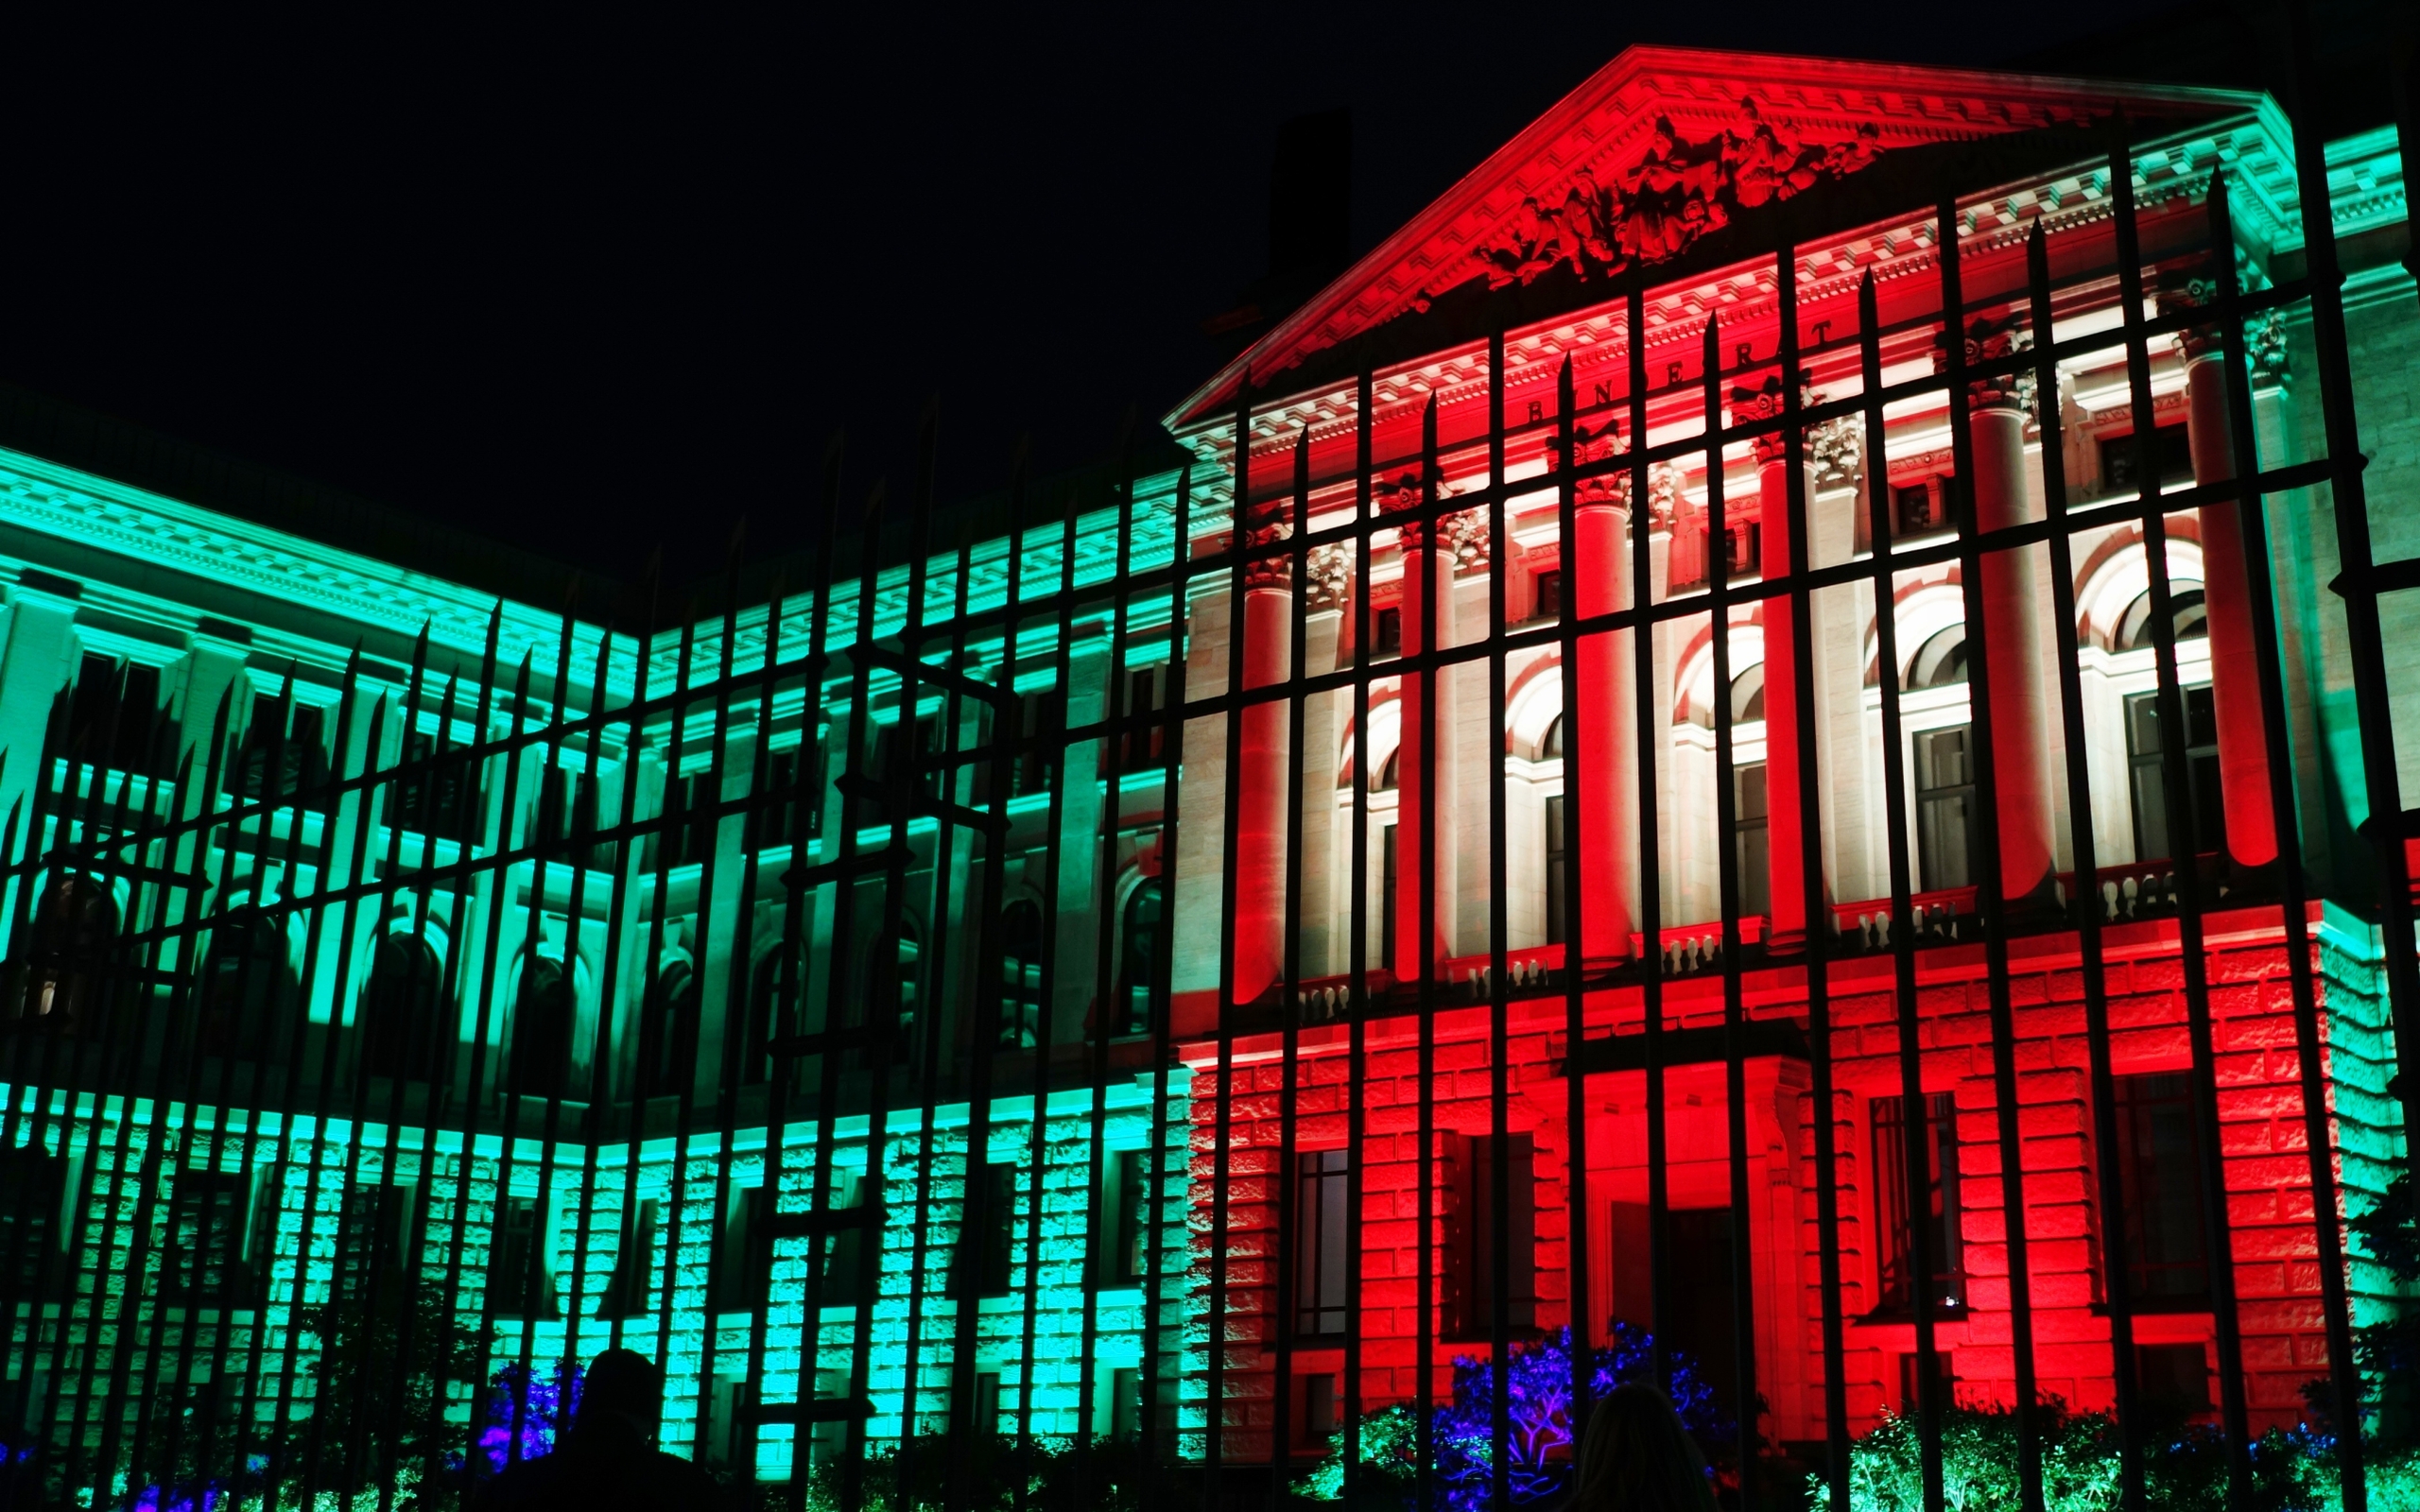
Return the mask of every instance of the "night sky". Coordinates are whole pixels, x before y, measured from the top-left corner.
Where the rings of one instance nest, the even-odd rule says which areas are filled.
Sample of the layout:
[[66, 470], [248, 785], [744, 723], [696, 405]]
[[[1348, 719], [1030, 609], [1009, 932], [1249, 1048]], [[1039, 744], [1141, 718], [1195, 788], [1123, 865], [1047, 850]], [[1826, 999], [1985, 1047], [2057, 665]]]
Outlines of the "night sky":
[[660, 545], [670, 580], [715, 572], [740, 515], [758, 552], [807, 541], [820, 456], [836, 427], [850, 434], [850, 491], [908, 473], [919, 410], [939, 395], [944, 498], [997, 488], [1020, 434], [1044, 473], [1101, 457], [1130, 404], [1153, 421], [1218, 364], [1201, 326], [1264, 269], [1268, 168], [1278, 121], [1342, 105], [1354, 113], [1353, 246], [1366, 249], [1628, 43], [1654, 42], [1987, 65], [2161, 9], [2156, 4], [1642, 6], [1129, 9], [1028, 19], [970, 8], [817, 7], [718, 28], [692, 10], [436, 23], [348, 8], [278, 20], [49, 22], [83, 30], [6, 33], [0, 378], [629, 581]]

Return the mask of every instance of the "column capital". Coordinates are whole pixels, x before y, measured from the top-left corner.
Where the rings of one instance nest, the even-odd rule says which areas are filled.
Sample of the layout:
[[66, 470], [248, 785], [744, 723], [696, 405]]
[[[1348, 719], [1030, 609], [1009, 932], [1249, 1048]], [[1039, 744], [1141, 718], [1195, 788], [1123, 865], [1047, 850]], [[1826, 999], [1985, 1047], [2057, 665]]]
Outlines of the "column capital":
[[2283, 309], [2273, 308], [2248, 321], [2246, 334], [2247, 356], [2252, 381], [2256, 387], [2288, 387], [2290, 372], [2285, 313]]
[[[1783, 375], [1777, 371], [1768, 373], [1760, 386], [1735, 386], [1730, 392], [1730, 424], [1737, 425], [1778, 418], [1787, 412], [1787, 391]], [[1776, 430], [1754, 437], [1751, 443], [1756, 462], [1761, 466], [1784, 460], [1787, 453], [1786, 432]], [[1822, 397], [1801, 377], [1797, 386], [1801, 409], [1822, 401]]]
[[1309, 549], [1306, 559], [1306, 579], [1304, 585], [1306, 607], [1315, 611], [1341, 609], [1349, 596], [1352, 576], [1352, 553], [1344, 543], [1333, 542]]
[[[2013, 308], [1982, 312], [1966, 324], [1960, 337], [1963, 360], [1966, 367], [2000, 362], [2031, 348], [2031, 336], [2021, 314]], [[2029, 370], [1973, 379], [1966, 383], [1969, 411], [1997, 408], [2033, 411], [2035, 378]], [[1945, 336], [1935, 354], [1935, 372], [1945, 372], [1947, 368]]]
[[[2156, 294], [2157, 309], [2163, 318], [2215, 304], [2220, 292], [2216, 279], [2201, 273], [2171, 272], [2161, 277]], [[2187, 325], [2171, 336], [2179, 356], [2187, 363], [2218, 357], [2221, 352], [2221, 333], [2217, 324]]]
[[[1422, 482], [1422, 469], [1415, 467], [1378, 480], [1373, 487], [1380, 515], [1392, 519], [1398, 532], [1402, 548], [1407, 551], [1422, 549], [1430, 544], [1428, 524], [1418, 516], [1427, 497]], [[1432, 479], [1434, 497], [1441, 501], [1451, 494], [1441, 478]]]
[[[1292, 538], [1293, 528], [1285, 504], [1272, 502], [1249, 510], [1242, 541], [1247, 549], [1258, 551]], [[1244, 577], [1247, 589], [1291, 589], [1293, 585], [1293, 565], [1291, 558], [1282, 553], [1247, 561]]]

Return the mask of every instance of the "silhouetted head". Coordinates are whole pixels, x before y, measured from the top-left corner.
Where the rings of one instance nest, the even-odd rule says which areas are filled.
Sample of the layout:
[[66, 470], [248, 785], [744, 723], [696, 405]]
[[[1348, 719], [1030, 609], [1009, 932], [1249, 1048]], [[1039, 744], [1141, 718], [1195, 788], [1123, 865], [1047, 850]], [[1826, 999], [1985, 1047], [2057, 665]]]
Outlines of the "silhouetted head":
[[617, 1436], [636, 1435], [651, 1443], [659, 1432], [662, 1409], [662, 1379], [653, 1363], [632, 1350], [617, 1348], [604, 1350], [591, 1362], [581, 1384], [576, 1423], [583, 1435], [596, 1433]]
[[1577, 1483], [1570, 1505], [1572, 1512], [1713, 1512], [1715, 1503], [1703, 1456], [1668, 1400], [1651, 1385], [1634, 1382], [1616, 1388], [1590, 1413], [1579, 1452]]

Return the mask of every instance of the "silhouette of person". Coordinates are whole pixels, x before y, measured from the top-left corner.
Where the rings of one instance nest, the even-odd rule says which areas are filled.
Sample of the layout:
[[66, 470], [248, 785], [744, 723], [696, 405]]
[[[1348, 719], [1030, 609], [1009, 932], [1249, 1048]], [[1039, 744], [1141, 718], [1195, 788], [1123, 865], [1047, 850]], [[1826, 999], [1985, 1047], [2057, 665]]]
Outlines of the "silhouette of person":
[[1668, 1400], [1652, 1385], [1635, 1382], [1617, 1386], [1591, 1411], [1580, 1449], [1576, 1486], [1566, 1512], [1715, 1512], [1716, 1503], [1703, 1457]]
[[663, 1403], [662, 1376], [648, 1358], [624, 1349], [610, 1349], [596, 1356], [584, 1377], [574, 1423], [552, 1452], [513, 1464], [483, 1485], [473, 1504], [475, 1512], [552, 1512], [556, 1509], [612, 1507], [635, 1512], [707, 1512], [731, 1504], [722, 1487], [699, 1466], [656, 1448]]

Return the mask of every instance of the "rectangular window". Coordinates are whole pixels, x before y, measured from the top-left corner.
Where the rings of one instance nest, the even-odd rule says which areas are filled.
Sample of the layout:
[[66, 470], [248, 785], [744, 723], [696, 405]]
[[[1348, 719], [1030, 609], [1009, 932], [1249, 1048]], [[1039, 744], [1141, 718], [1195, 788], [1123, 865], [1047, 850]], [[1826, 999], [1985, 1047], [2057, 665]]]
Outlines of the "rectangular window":
[[547, 846], [547, 857], [584, 868], [610, 868], [613, 864], [613, 847], [596, 845], [592, 839], [599, 826], [599, 782], [595, 774], [557, 765], [546, 767], [542, 780], [535, 839]]
[[1164, 720], [1165, 669], [1156, 665], [1129, 669], [1123, 714], [1129, 720], [1142, 723], [1130, 725], [1121, 738], [1119, 770], [1125, 772], [1155, 771], [1166, 766], [1165, 748], [1167, 730]]
[[1735, 511], [1734, 517], [1725, 521], [1727, 573], [1734, 577], [1757, 574], [1760, 569], [1760, 524], [1757, 521], [1737, 519]]
[[1916, 536], [1942, 529], [1946, 524], [1940, 483], [1930, 479], [1894, 486], [1892, 490], [1894, 530], [1901, 536]]
[[428, 834], [458, 835], [475, 828], [480, 816], [481, 794], [470, 780], [471, 763], [449, 753], [441, 756], [436, 734], [414, 731], [405, 734], [390, 796], [392, 822], [409, 831]]
[[1976, 848], [1978, 812], [1969, 725], [1920, 731], [1914, 735], [1921, 890], [1934, 891], [1969, 885], [1976, 880], [1972, 858]]
[[374, 1282], [383, 1292], [400, 1283], [406, 1273], [406, 1212], [411, 1189], [398, 1185], [363, 1183], [346, 1192], [340, 1219], [335, 1281], [336, 1295], [346, 1301], [366, 1296]]
[[1142, 1397], [1142, 1372], [1137, 1368], [1115, 1368], [1111, 1373], [1110, 1385], [1111, 1392], [1109, 1435], [1115, 1442], [1131, 1443], [1140, 1438]]
[[648, 848], [648, 865], [670, 869], [702, 862], [713, 849], [718, 820], [713, 811], [716, 803], [712, 772], [702, 772], [670, 778], [666, 782], [664, 808], [658, 831]]
[[974, 1376], [971, 1418], [974, 1433], [984, 1435], [995, 1435], [1000, 1433], [1000, 1372], [994, 1371], [977, 1371]]
[[1373, 658], [1398, 657], [1403, 649], [1402, 614], [1399, 606], [1374, 610]]
[[1046, 792], [1060, 757], [1059, 742], [1063, 725], [1063, 699], [1059, 689], [1053, 688], [1018, 695], [1016, 705], [1015, 756], [1011, 770], [1011, 797]]
[[54, 1295], [63, 1275], [64, 1247], [61, 1222], [67, 1199], [70, 1162], [66, 1157], [49, 1155], [37, 1146], [15, 1146], [0, 1157], [0, 1287], [9, 1297], [32, 1299]]
[[705, 1462], [727, 1469], [752, 1469], [752, 1465], [742, 1467], [742, 1456], [752, 1458], [753, 1435], [742, 1422], [749, 1399], [742, 1377], [718, 1374], [714, 1378], [711, 1406], [712, 1413], [709, 1441], [705, 1450]]
[[723, 1237], [723, 1249], [717, 1274], [715, 1303], [717, 1312], [749, 1312], [763, 1307], [769, 1293], [770, 1271], [770, 1241], [763, 1219], [771, 1209], [765, 1188], [758, 1186], [733, 1189]]
[[489, 1284], [496, 1289], [496, 1312], [502, 1315], [532, 1320], [558, 1317], [552, 1276], [540, 1203], [536, 1197], [509, 1196], [502, 1199], [495, 1236], [494, 1258]]
[[1872, 1102], [1874, 1206], [1881, 1312], [1906, 1312], [1912, 1309], [1917, 1222], [1921, 1221], [1933, 1276], [1933, 1302], [1940, 1312], [1959, 1312], [1964, 1305], [1959, 1174], [1954, 1099], [1946, 1093], [1927, 1095], [1922, 1109], [1922, 1128], [1916, 1139], [1925, 1152], [1926, 1198], [1920, 1216], [1911, 1216], [1910, 1188], [1910, 1132], [1902, 1097], [1880, 1097]]
[[1530, 618], [1535, 622], [1561, 619], [1563, 599], [1563, 574], [1559, 568], [1543, 569], [1533, 575], [1531, 612]]
[[[1456, 1190], [1451, 1205], [1448, 1334], [1471, 1339], [1490, 1335], [1499, 1321], [1509, 1330], [1525, 1330], [1535, 1326], [1535, 1228], [1532, 1135], [1520, 1133], [1502, 1136], [1471, 1136], [1461, 1141], [1454, 1176]], [[1499, 1155], [1502, 1160], [1504, 1268], [1499, 1278], [1495, 1222]]]
[[1305, 1337], [1341, 1336], [1348, 1331], [1347, 1297], [1347, 1261], [1353, 1231], [1348, 1207], [1350, 1154], [1343, 1150], [1298, 1152], [1296, 1224], [1295, 1228], [1297, 1333]]
[[[2098, 444], [2102, 490], [2106, 493], [2140, 491], [2135, 437], [2131, 432], [2123, 436], [2100, 438]], [[2156, 427], [2152, 439], [2153, 458], [2163, 489], [2192, 482], [2193, 474], [2187, 427], [2182, 422]]]
[[2206, 1414], [2213, 1408], [2204, 1347], [2201, 1343], [2136, 1345], [2135, 1353], [2141, 1403], [2154, 1418], [2171, 1422]]
[[1567, 937], [1567, 861], [1564, 799], [1558, 794], [1545, 799], [1546, 942], [1551, 944], [1563, 943]]
[[1396, 960], [1398, 874], [1397, 825], [1388, 824], [1381, 829], [1382, 847], [1380, 905], [1381, 967], [1392, 971]]
[[[1922, 1354], [1911, 1351], [1898, 1355], [1899, 1416], [1913, 1417], [1921, 1409]], [[1934, 1353], [1934, 1380], [1939, 1391], [1939, 1401], [1945, 1408], [1954, 1404], [1956, 1379], [1952, 1350], [1936, 1349]]]
[[745, 827], [743, 848], [752, 851], [791, 844], [815, 833], [814, 821], [820, 807], [820, 780], [811, 787], [804, 779], [819, 776], [812, 771], [816, 747], [811, 743], [768, 754], [761, 776], [755, 783]]
[[1756, 763], [1735, 766], [1734, 834], [1740, 914], [1744, 917], [1765, 915], [1770, 909], [1770, 849], [1766, 764]]
[[68, 754], [77, 760], [126, 771], [149, 771], [155, 756], [153, 736], [160, 715], [160, 668], [141, 663], [123, 664], [109, 656], [88, 653], [82, 656], [69, 707]]
[[624, 1213], [614, 1265], [601, 1300], [602, 1316], [626, 1318], [643, 1316], [650, 1313], [650, 1294], [660, 1209], [658, 1198], [642, 1198]]
[[2116, 1076], [2116, 1108], [2130, 1299], [2137, 1310], [2199, 1310], [2208, 1305], [2209, 1282], [2201, 1164], [2200, 1128], [2192, 1108], [2190, 1075], [2178, 1073]]
[[1011, 1293], [1016, 1225], [1017, 1167], [1006, 1163], [981, 1166], [978, 1184], [970, 1184], [968, 1211], [961, 1229], [958, 1269], [976, 1297], [1006, 1297]]
[[1310, 1372], [1296, 1376], [1291, 1399], [1294, 1406], [1290, 1448], [1296, 1454], [1325, 1454], [1340, 1424], [1340, 1409], [1341, 1399], [1338, 1375], [1330, 1372]]
[[1104, 1179], [1100, 1276], [1102, 1284], [1119, 1286], [1140, 1283], [1147, 1278], [1150, 1229], [1150, 1151], [1130, 1149], [1108, 1152]]
[[1607, 1242], [1610, 1252], [1612, 1281], [1611, 1314], [1615, 1320], [1644, 1330], [1653, 1329], [1651, 1211], [1647, 1203], [1616, 1201], [1610, 1204]]
[[[852, 1306], [859, 1300], [865, 1278], [864, 1261], [871, 1242], [866, 1228], [853, 1225], [832, 1230], [823, 1240], [823, 1261], [820, 1300], [821, 1306]], [[835, 1167], [825, 1199], [829, 1211], [863, 1213], [868, 1189], [864, 1171]]]
[[[2156, 692], [2130, 695], [2124, 701], [2132, 802], [2138, 860], [2175, 859], [2178, 846], [2169, 833], [2163, 746]], [[2182, 688], [2188, 736], [2185, 758], [2194, 845], [2201, 853], [2224, 851], [2224, 813], [2221, 786], [2213, 692], [2208, 684]]]
[[164, 1289], [169, 1296], [189, 1303], [241, 1305], [253, 1299], [244, 1251], [251, 1183], [243, 1174], [187, 1169], [180, 1174], [171, 1196], [168, 1241], [164, 1261]]

